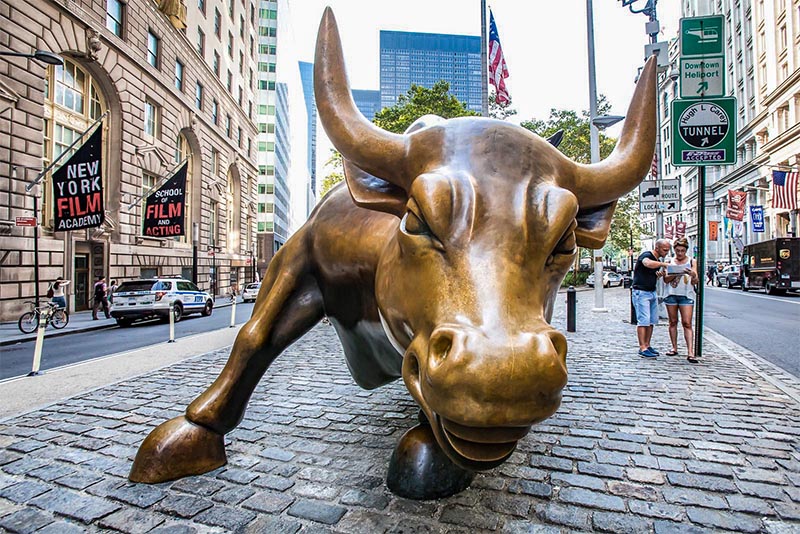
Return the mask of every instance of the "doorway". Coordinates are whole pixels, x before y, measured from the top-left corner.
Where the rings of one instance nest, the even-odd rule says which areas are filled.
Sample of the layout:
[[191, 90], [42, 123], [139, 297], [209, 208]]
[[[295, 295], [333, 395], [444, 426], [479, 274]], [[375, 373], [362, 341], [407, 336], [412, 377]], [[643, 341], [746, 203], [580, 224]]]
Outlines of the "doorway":
[[74, 283], [75, 307], [75, 311], [80, 311], [89, 309], [89, 289], [90, 285], [89, 262], [89, 254], [84, 254], [76, 253], [74, 267], [75, 278]]

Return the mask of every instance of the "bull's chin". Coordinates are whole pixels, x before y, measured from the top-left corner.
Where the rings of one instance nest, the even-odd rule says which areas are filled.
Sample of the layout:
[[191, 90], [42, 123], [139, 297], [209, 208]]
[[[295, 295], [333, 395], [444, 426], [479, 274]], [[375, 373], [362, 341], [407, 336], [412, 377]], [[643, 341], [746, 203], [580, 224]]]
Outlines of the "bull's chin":
[[451, 461], [462, 468], [474, 471], [484, 471], [499, 466], [509, 458], [515, 449], [518, 441], [528, 433], [529, 427], [495, 428], [491, 429], [466, 427], [446, 419], [433, 412], [430, 423], [434, 434], [439, 445]]

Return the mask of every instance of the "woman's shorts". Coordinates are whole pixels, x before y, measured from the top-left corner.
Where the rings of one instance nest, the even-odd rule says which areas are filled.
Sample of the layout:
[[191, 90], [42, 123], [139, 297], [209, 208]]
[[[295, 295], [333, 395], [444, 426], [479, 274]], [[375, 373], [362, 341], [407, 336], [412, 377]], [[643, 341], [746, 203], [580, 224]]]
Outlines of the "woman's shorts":
[[694, 300], [686, 296], [678, 295], [667, 295], [664, 300], [665, 305], [670, 306], [687, 306], [694, 305]]

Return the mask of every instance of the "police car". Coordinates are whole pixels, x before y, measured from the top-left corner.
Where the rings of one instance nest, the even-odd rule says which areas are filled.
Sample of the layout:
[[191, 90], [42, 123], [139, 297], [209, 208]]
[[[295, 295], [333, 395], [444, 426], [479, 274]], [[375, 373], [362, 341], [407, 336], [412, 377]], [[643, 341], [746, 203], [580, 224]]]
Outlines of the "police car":
[[193, 313], [199, 313], [204, 316], [211, 316], [213, 309], [213, 299], [209, 293], [201, 290], [191, 281], [178, 277], [156, 277], [122, 282], [115, 290], [112, 296], [110, 313], [120, 327], [129, 326], [134, 320], [158, 317], [168, 321], [170, 308], [172, 305], [174, 318], [176, 322], [186, 315]]

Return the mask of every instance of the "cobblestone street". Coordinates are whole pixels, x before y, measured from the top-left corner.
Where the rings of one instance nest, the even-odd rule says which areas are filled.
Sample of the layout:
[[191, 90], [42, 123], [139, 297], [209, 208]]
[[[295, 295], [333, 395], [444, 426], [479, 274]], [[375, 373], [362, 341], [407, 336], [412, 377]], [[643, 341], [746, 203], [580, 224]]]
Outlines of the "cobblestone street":
[[[229, 465], [207, 474], [152, 486], [128, 483], [126, 478], [138, 445], [155, 425], [182, 413], [186, 405], [217, 377], [230, 349], [205, 354], [148, 374], [97, 389], [0, 422], [0, 529], [16, 532], [68, 533], [105, 531], [182, 533], [231, 531], [282, 533], [569, 532], [573, 531], [691, 533], [728, 531], [786, 533], [800, 531], [800, 414], [797, 379], [728, 346], [720, 336], [707, 335], [702, 364], [690, 366], [682, 356], [644, 360], [636, 355], [634, 328], [627, 323], [627, 290], [606, 291], [608, 313], [590, 313], [592, 292], [579, 293], [578, 333], [569, 334], [569, 382], [558, 414], [534, 428], [505, 465], [478, 476], [470, 489], [441, 501], [417, 502], [394, 497], [384, 485], [389, 458], [398, 438], [416, 423], [417, 411], [401, 380], [372, 392], [359, 389], [350, 378], [335, 334], [331, 326], [319, 325], [277, 359], [253, 395], [244, 422], [226, 437]], [[658, 326], [653, 345], [666, 353], [666, 326]], [[563, 294], [558, 297], [554, 326], [564, 331]]]

